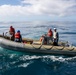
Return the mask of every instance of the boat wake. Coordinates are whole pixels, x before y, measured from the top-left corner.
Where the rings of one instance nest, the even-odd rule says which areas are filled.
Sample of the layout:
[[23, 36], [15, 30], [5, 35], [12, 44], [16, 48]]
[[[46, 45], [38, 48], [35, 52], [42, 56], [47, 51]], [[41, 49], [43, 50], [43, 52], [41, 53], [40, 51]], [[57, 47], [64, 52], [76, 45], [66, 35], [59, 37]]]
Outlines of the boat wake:
[[25, 54], [21, 53], [21, 54], [11, 51], [3, 50], [1, 47], [0, 50], [0, 56], [1, 60], [0, 58], [2, 65], [3, 63], [3, 67], [1, 64], [0, 67], [1, 68], [3, 69], [5, 66], [6, 70], [8, 70], [13, 68], [22, 67], [26, 68], [30, 65], [33, 64], [38, 61], [39, 62], [49, 64], [52, 62], [52, 63], [59, 62], [68, 64], [70, 62], [76, 62], [76, 56], [72, 57], [59, 56], [49, 55], [35, 55]]
[[50, 55], [42, 56], [38, 56], [34, 55], [32, 56], [26, 55], [22, 55], [24, 56], [20, 57], [20, 60], [26, 61], [27, 60], [32, 60], [41, 59], [43, 62], [44, 60], [47, 61], [45, 60], [49, 61], [49, 60], [54, 62], [57, 61], [62, 62], [66, 62], [73, 61], [71, 62], [75, 61], [76, 57], [76, 56], [72, 57], [57, 56]]

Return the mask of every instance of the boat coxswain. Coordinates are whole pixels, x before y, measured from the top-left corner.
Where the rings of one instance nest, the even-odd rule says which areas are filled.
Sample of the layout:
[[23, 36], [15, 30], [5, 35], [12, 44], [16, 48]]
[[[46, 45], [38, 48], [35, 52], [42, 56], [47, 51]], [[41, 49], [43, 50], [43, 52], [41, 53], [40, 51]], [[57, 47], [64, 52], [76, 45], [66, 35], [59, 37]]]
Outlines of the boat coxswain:
[[54, 46], [58, 46], [59, 35], [56, 28], [54, 28], [53, 37], [53, 44]]
[[51, 43], [49, 42], [51, 41], [52, 43], [53, 39], [53, 34], [52, 29], [49, 29], [47, 35], [47, 44]]
[[9, 32], [10, 36], [10, 38], [13, 42], [14, 40], [15, 36], [14, 38], [15, 32], [15, 28], [14, 30], [13, 26], [10, 26]]

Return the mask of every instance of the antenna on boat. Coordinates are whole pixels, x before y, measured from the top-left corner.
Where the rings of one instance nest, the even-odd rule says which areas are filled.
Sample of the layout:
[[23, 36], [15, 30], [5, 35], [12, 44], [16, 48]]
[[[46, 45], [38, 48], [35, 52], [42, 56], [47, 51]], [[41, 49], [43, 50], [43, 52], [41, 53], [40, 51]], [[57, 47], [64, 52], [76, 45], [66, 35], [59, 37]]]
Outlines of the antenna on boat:
[[4, 31], [3, 33], [3, 38], [4, 36]]

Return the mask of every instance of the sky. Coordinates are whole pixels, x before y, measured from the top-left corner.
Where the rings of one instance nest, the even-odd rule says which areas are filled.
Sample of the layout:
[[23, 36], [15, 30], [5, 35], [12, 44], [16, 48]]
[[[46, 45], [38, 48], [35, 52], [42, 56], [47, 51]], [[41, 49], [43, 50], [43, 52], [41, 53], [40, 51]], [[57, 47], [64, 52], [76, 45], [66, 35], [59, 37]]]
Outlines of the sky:
[[7, 21], [5, 22], [10, 21], [16, 21], [14, 22], [19, 21], [76, 21], [76, 0], [0, 0], [0, 22]]

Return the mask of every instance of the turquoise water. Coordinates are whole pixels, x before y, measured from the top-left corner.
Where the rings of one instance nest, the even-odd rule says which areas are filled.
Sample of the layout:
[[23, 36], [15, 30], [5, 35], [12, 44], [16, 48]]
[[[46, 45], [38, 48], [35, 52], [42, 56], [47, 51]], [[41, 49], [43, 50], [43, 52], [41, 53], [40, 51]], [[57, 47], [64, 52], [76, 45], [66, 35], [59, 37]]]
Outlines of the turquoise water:
[[[24, 53], [13, 51], [9, 51], [11, 50], [4, 49], [0, 47], [0, 75], [76, 75], [76, 56], [70, 57], [71, 56], [66, 56], [50, 55], [44, 55], [38, 54]], [[10, 25], [12, 25], [16, 30], [17, 31], [18, 29], [21, 30], [22, 37], [30, 38], [39, 39], [39, 37], [43, 34], [47, 33], [48, 29], [51, 28], [53, 30], [54, 27], [58, 29], [59, 35], [59, 40], [65, 41], [69, 41], [69, 43], [74, 45], [75, 47], [76, 45], [76, 22], [9, 22], [7, 23], [0, 23], [0, 34], [7, 32], [9, 29]]]

